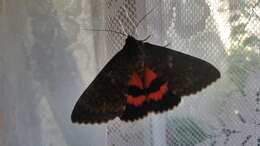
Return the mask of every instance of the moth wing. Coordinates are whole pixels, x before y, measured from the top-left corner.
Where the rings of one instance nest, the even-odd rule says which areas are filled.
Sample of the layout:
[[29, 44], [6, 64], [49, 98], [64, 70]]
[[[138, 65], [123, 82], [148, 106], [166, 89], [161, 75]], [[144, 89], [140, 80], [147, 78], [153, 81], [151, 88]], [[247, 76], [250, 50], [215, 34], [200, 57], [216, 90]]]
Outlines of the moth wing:
[[163, 47], [154, 45], [149, 43], [145, 43], [144, 48], [143, 47], [146, 57], [145, 64], [152, 67], [152, 69], [156, 71], [159, 77], [163, 80], [168, 82], [168, 87], [172, 94], [180, 97], [186, 95], [194, 94], [199, 91], [206, 87], [219, 78], [220, 78], [220, 72], [211, 64], [205, 61], [195, 57], [173, 50]]
[[80, 97], [75, 106], [72, 113], [71, 118], [72, 122], [83, 123], [87, 124], [90, 123], [101, 123], [106, 122], [113, 119], [118, 116], [122, 115], [126, 107], [126, 95], [128, 87], [127, 82], [128, 76], [134, 69], [133, 64], [131, 60], [136, 60], [134, 52], [129, 52], [130, 49], [126, 49], [132, 45], [126, 44], [123, 49], [114, 56], [105, 66]]

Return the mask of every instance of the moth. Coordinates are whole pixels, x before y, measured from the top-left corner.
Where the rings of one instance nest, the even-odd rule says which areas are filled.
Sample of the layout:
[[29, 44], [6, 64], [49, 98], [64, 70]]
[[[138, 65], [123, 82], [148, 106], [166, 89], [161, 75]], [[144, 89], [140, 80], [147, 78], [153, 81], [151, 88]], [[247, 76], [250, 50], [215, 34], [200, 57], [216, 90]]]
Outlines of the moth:
[[123, 49], [120, 51], [109, 61], [79, 98], [73, 110], [71, 117], [72, 122], [89, 124], [98, 123], [103, 123], [118, 117], [124, 121], [134, 121], [143, 118], [151, 112], [160, 113], [172, 109], [180, 103], [182, 96], [193, 94], [201, 90], [213, 82], [220, 78], [220, 72], [211, 64], [198, 58], [170, 49], [152, 44], [136, 39], [129, 35], [126, 40]]

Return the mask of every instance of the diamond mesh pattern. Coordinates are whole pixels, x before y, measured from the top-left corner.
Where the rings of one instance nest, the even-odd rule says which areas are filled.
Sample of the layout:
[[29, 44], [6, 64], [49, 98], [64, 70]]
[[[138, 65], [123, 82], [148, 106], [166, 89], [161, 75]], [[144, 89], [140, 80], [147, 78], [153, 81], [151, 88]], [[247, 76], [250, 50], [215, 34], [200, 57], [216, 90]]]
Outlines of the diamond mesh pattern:
[[[106, 0], [108, 11], [114, 10], [113, 15], [105, 15], [105, 23], [106, 29], [115, 30], [129, 34], [134, 34], [137, 38], [145, 36], [152, 35], [147, 42], [163, 45], [169, 44], [169, 48], [183, 52], [203, 59], [215, 65], [222, 73], [222, 79], [205, 90], [204, 91], [190, 97], [184, 97], [180, 105], [172, 111], [157, 115], [152, 114], [143, 120], [132, 123], [124, 123], [117, 119], [111, 122], [107, 125], [107, 138], [109, 146], [134, 145], [164, 145], [228, 145], [241, 144], [245, 145], [251, 143], [253, 138], [257, 140], [257, 136], [253, 136], [249, 134], [241, 134], [243, 130], [247, 131], [251, 128], [234, 127], [229, 125], [238, 125], [243, 118], [240, 114], [247, 115], [251, 124], [257, 121], [255, 113], [259, 113], [259, 96], [253, 100], [244, 98], [239, 92], [236, 84], [233, 84], [228, 75], [231, 61], [227, 51], [230, 47], [228, 43], [232, 42], [232, 37], [223, 35], [228, 34], [223, 27], [227, 29], [231, 26], [225, 17], [229, 18], [225, 11], [221, 11], [224, 4], [220, 5], [210, 0], [206, 1], [202, 0], [195, 1], [191, 0], [179, 0], [175, 1], [167, 0], [162, 1], [156, 0], [137, 1], [124, 0], [119, 6], [119, 1]], [[125, 37], [116, 34], [108, 33], [106, 37], [106, 41], [109, 58], [122, 48]], [[256, 78], [257, 74], [253, 74], [246, 83], [246, 93], [255, 93], [259, 90], [258, 86], [249, 84]], [[240, 78], [241, 72], [245, 71], [251, 73], [247, 68], [241, 68], [232, 71], [234, 80], [246, 81]], [[141, 26], [134, 33], [138, 19], [154, 8], [156, 9], [141, 22]], [[236, 1], [228, 1], [230, 8], [234, 9], [242, 6]], [[240, 135], [239, 138], [244, 139], [237, 142], [230, 140], [232, 135]], [[253, 34], [258, 33], [259, 29], [254, 28], [248, 31]], [[258, 25], [259, 20], [254, 19], [249, 25]], [[235, 60], [233, 62], [235, 66], [239, 66]], [[140, 9], [141, 4], [145, 6]], [[252, 106], [252, 109], [246, 107]], [[247, 121], [241, 122], [245, 124]], [[252, 69], [257, 70], [257, 68]]]
[[[7, 146], [104, 146], [223, 146], [253, 146], [260, 145], [260, 24], [260, 0], [104, 0], [0, 0], [0, 121], [0, 145]], [[222, 73], [221, 79], [201, 92], [187, 97], [183, 97], [179, 106], [162, 114], [151, 114], [142, 120], [131, 123], [126, 123], [116, 119], [106, 124], [98, 125], [86, 125], [72, 124], [70, 120], [71, 111], [78, 98], [110, 58], [124, 46], [126, 36], [108, 32], [98, 32], [84, 29], [108, 29], [122, 32], [133, 35], [137, 39], [141, 40], [151, 35], [147, 42], [163, 46], [168, 44], [168, 48], [180, 51], [203, 59], [215, 65]], [[136, 28], [138, 23], [151, 9], [155, 9]]]

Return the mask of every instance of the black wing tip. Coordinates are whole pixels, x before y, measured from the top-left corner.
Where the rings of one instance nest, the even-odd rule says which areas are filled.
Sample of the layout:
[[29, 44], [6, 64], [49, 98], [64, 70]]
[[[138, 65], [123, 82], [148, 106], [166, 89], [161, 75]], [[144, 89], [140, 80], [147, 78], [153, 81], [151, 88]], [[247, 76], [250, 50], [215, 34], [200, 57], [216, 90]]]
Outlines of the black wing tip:
[[77, 124], [83, 124], [96, 125], [105, 124], [110, 121], [116, 118], [114, 115], [115, 114], [105, 115], [103, 114], [105, 113], [101, 113], [99, 114], [94, 112], [88, 111], [84, 111], [86, 110], [81, 111], [80, 108], [75, 107], [73, 110], [73, 111], [71, 115], [71, 122]]
[[219, 70], [217, 69], [216, 68], [217, 74], [217, 79], [221, 77], [221, 74]]
[[208, 80], [211, 80], [209, 84], [210, 86], [210, 84], [216, 82], [220, 77], [221, 79], [221, 74], [219, 70], [214, 66], [211, 64], [210, 64], [212, 67], [211, 72], [209, 74], [211, 78]]
[[215, 81], [216, 83], [218, 79], [221, 78], [221, 74], [220, 71], [213, 66], [213, 71], [212, 69], [210, 73], [209, 71], [208, 78], [204, 80], [208, 81], [207, 82], [203, 82], [205, 83], [198, 89], [194, 91], [187, 94], [181, 95], [184, 96], [188, 96], [196, 94], [207, 88], [209, 86], [215, 83]]
[[98, 125], [105, 124], [110, 121], [114, 119], [103, 119], [93, 118], [87, 117], [89, 118], [84, 118], [80, 116], [77, 116], [72, 114], [71, 117], [71, 122], [75, 124], [81, 124], [94, 125]]
[[73, 123], [77, 123], [79, 122], [78, 118], [79, 120], [78, 116], [79, 118], [80, 116], [78, 111], [75, 106], [71, 114], [71, 122]]

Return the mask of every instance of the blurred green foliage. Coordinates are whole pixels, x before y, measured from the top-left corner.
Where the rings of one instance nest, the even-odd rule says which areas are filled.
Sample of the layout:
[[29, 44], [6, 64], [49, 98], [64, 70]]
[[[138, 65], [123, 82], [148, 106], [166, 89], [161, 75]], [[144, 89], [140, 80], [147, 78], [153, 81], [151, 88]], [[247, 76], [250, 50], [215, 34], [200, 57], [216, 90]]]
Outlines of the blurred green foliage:
[[[260, 65], [259, 52], [255, 51], [259, 49], [260, 41], [260, 37], [251, 32], [258, 31], [255, 29], [259, 29], [259, 26], [249, 25], [253, 21], [257, 21], [260, 25], [260, 20], [258, 15], [256, 14], [255, 9], [259, 7], [260, 0], [256, 1], [249, 1], [241, 0], [237, 1], [238, 5], [235, 9], [228, 9], [230, 16], [228, 20], [231, 26], [231, 36], [229, 41], [231, 42], [230, 48], [227, 49], [229, 52], [228, 62], [230, 63], [228, 70], [229, 76], [232, 81], [239, 89], [244, 96], [245, 94], [244, 89], [246, 80], [248, 77], [250, 75], [248, 74], [260, 69]], [[232, 0], [228, 0], [230, 5]]]

